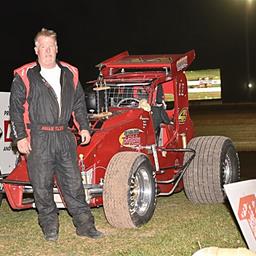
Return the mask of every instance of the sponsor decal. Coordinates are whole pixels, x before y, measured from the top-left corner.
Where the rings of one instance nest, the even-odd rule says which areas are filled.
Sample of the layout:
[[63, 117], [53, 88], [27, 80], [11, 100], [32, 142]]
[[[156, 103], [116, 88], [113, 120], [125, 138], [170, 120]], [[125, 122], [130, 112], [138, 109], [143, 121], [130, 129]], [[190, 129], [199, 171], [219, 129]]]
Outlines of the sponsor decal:
[[224, 186], [225, 191], [237, 221], [239, 225], [246, 242], [249, 248], [252, 252], [256, 252], [256, 178], [248, 180], [226, 184]]
[[143, 131], [139, 129], [133, 128], [131, 129], [125, 130], [119, 137], [119, 143], [123, 146], [128, 147], [139, 146], [141, 144], [141, 140], [140, 133], [143, 133]]
[[170, 63], [172, 62], [172, 58], [170, 57], [156, 57], [158, 58], [153, 58], [145, 59], [145, 62], [160, 63]]
[[176, 62], [176, 66], [177, 70], [178, 71], [182, 70], [188, 66], [188, 60], [187, 56], [185, 56], [181, 58]]
[[11, 131], [11, 126], [9, 112], [9, 99], [10, 93], [8, 92], [0, 92], [0, 103], [1, 101], [0, 110], [0, 131], [2, 131], [2, 135], [0, 138], [0, 150], [1, 154], [0, 161], [0, 170], [2, 174], [7, 174], [11, 172], [15, 166], [18, 155], [18, 153], [15, 148], [14, 151], [12, 145], [12, 140], [10, 135]]
[[240, 198], [239, 206], [238, 210], [238, 214], [240, 221], [242, 220], [246, 220], [253, 235], [254, 239], [256, 239], [256, 198], [254, 194], [251, 194]]
[[10, 120], [4, 120], [4, 142], [11, 142], [12, 140], [10, 134], [11, 129], [10, 124], [11, 123]]
[[164, 57], [158, 56], [160, 57], [155, 56], [157, 57], [146, 56], [142, 56], [140, 57], [136, 57], [128, 58], [120, 61], [123, 63], [171, 63], [173, 61], [171, 57], [167, 57], [163, 56]]
[[184, 108], [180, 111], [178, 119], [180, 124], [184, 124], [186, 120], [188, 112], [188, 109], [186, 108]]

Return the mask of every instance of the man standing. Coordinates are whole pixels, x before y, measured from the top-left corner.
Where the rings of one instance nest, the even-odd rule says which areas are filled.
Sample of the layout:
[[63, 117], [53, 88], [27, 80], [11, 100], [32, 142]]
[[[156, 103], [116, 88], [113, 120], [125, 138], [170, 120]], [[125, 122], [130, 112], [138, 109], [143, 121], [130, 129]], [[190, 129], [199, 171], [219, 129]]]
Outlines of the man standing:
[[53, 186], [55, 178], [63, 196], [68, 211], [72, 217], [76, 230], [77, 235], [93, 238], [99, 238], [103, 234], [95, 228], [94, 218], [86, 201], [80, 173], [77, 165], [76, 140], [74, 136], [68, 129], [68, 123], [72, 115], [78, 126], [82, 140], [82, 144], [87, 144], [91, 140], [90, 131], [83, 89], [78, 79], [78, 70], [74, 67], [67, 63], [55, 60], [58, 50], [56, 32], [49, 30], [43, 28], [35, 37], [35, 53], [38, 58], [37, 62], [27, 64], [19, 68], [14, 71], [14, 78], [11, 89], [10, 104], [10, 116], [14, 140], [17, 144], [18, 150], [27, 157], [28, 174], [33, 188], [35, 202], [38, 213], [38, 220], [43, 232], [45, 239], [49, 241], [54, 241], [58, 239], [59, 222], [58, 219], [58, 210], [53, 198]]

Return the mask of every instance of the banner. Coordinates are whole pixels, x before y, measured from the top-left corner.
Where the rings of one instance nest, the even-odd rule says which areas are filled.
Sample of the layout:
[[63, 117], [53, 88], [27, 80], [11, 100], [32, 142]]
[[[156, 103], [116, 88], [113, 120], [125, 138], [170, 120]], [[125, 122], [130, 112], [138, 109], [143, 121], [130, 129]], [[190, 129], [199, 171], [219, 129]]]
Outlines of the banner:
[[248, 246], [251, 251], [256, 252], [256, 179], [251, 179], [253, 180], [248, 180], [224, 185], [224, 188], [227, 195], [233, 211], [238, 222], [245, 239]]
[[14, 169], [18, 155], [18, 154], [13, 151], [11, 143], [12, 143], [12, 140], [10, 136], [10, 128], [9, 105], [9, 101], [10, 93], [8, 92], [0, 92], [0, 103], [1, 101], [0, 108], [0, 128], [2, 132], [2, 134], [0, 140], [0, 168], [1, 174], [4, 174], [9, 173]]

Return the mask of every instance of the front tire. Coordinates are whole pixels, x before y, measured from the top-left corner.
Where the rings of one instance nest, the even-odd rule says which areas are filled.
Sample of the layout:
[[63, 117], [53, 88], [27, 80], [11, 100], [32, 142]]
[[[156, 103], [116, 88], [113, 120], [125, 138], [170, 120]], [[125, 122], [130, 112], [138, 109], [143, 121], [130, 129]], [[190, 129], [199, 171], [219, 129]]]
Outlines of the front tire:
[[138, 227], [148, 222], [153, 215], [156, 205], [156, 185], [153, 170], [149, 159], [143, 154], [135, 152], [119, 152], [111, 160], [108, 165], [104, 181], [103, 200], [103, 204], [106, 218], [112, 226], [120, 228], [133, 228]]
[[[0, 183], [0, 206], [1, 208], [3, 197], [4, 197], [3, 190], [3, 183]], [[1, 170], [0, 172], [0, 177], [1, 175]], [[1, 177], [0, 179], [2, 179]]]
[[[240, 173], [239, 158], [231, 139], [223, 136], [203, 136], [194, 138], [189, 142], [187, 147], [195, 150], [196, 154], [184, 175], [184, 190], [189, 200], [195, 203], [221, 203], [225, 201], [226, 196], [224, 190], [224, 185], [238, 181], [240, 177]], [[184, 158], [184, 162], [189, 158], [189, 154], [185, 154]]]
[[0, 206], [1, 208], [3, 197], [3, 193], [0, 193]]

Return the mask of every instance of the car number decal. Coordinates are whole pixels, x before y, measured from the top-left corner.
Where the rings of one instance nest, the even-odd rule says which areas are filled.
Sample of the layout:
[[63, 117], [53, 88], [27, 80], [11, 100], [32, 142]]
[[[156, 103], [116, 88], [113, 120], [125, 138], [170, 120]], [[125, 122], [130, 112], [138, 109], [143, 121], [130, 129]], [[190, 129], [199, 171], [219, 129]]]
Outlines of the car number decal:
[[143, 131], [139, 129], [135, 128], [133, 128], [131, 129], [125, 130], [119, 137], [119, 142], [122, 146], [129, 147], [137, 146], [141, 144], [141, 137], [138, 135], [141, 133], [143, 133]]
[[180, 124], [184, 124], [186, 120], [188, 112], [187, 108], [184, 108], [180, 111], [178, 119]]

